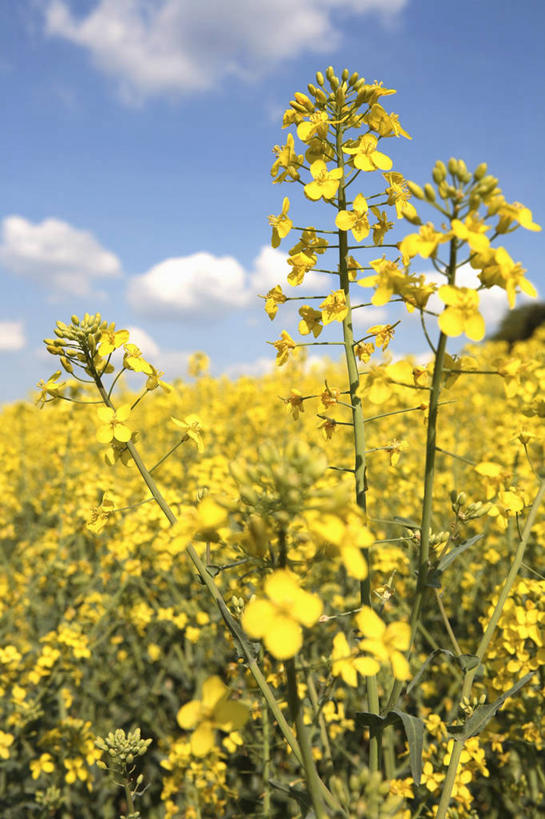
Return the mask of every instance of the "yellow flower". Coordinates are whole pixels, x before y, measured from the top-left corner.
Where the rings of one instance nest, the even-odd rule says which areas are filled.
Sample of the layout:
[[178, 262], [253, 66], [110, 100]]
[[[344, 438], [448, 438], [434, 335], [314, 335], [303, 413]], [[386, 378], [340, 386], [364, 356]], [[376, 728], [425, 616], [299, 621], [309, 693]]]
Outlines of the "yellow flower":
[[39, 759], [30, 761], [31, 774], [33, 779], [38, 779], [41, 773], [52, 773], [55, 769], [52, 757], [49, 753], [42, 753]]
[[98, 350], [101, 357], [106, 357], [112, 353], [116, 349], [127, 343], [129, 339], [129, 332], [126, 330], [121, 330], [115, 331], [113, 328], [103, 331], [99, 339]]
[[333, 642], [332, 659], [332, 675], [341, 677], [348, 686], [356, 687], [357, 683], [357, 674], [364, 676], [372, 676], [378, 673], [380, 669], [380, 665], [375, 659], [368, 657], [357, 657], [357, 649], [350, 649], [344, 633], [340, 632], [335, 637]]
[[195, 414], [190, 414], [181, 421], [171, 416], [171, 420], [174, 424], [177, 427], [183, 431], [185, 439], [189, 439], [194, 442], [199, 452], [204, 452], [204, 444], [202, 438], [202, 423], [199, 417]]
[[141, 351], [135, 344], [125, 344], [124, 347], [125, 353], [123, 359], [123, 364], [124, 368], [137, 372], [142, 372], [148, 375], [152, 375], [153, 373], [152, 366], [144, 359]]
[[10, 755], [9, 747], [13, 744], [14, 740], [14, 735], [4, 732], [0, 730], [0, 759], [8, 759]]
[[96, 535], [103, 529], [107, 522], [111, 513], [115, 510], [115, 502], [110, 492], [106, 491], [99, 506], [92, 508], [89, 520], [87, 522], [87, 528]]
[[80, 757], [73, 759], [64, 759], [64, 765], [67, 770], [65, 777], [66, 783], [71, 784], [78, 780], [85, 781], [88, 777], [88, 771], [85, 765], [84, 760]]
[[485, 336], [485, 322], [479, 311], [479, 294], [470, 288], [444, 285], [438, 289], [438, 295], [447, 306], [445, 310], [440, 314], [438, 321], [439, 327], [446, 336], [456, 337], [464, 332], [472, 341], [479, 341]]
[[365, 121], [372, 130], [377, 131], [382, 137], [395, 136], [403, 136], [409, 139], [413, 139], [402, 127], [399, 122], [398, 115], [394, 113], [388, 114], [380, 104], [376, 103], [371, 106], [368, 113], [363, 117], [363, 121]]
[[321, 198], [328, 200], [334, 197], [338, 189], [343, 172], [342, 168], [335, 168], [328, 172], [325, 162], [318, 158], [310, 167], [310, 171], [314, 181], [305, 185], [304, 190], [305, 195], [310, 199], [315, 201]]
[[470, 212], [463, 223], [457, 219], [452, 220], [451, 226], [452, 231], [456, 237], [462, 240], [467, 241], [471, 249], [479, 253], [486, 251], [489, 246], [489, 240], [483, 233], [491, 228], [485, 224], [483, 219], [474, 212]]
[[343, 210], [339, 211], [334, 222], [338, 228], [344, 231], [351, 230], [354, 237], [358, 242], [367, 237], [370, 231], [370, 227], [367, 215], [368, 209], [368, 204], [363, 196], [360, 192], [355, 198], [353, 202], [353, 211]]
[[191, 540], [195, 540], [207, 542], [219, 542], [223, 536], [223, 528], [227, 522], [228, 514], [225, 508], [218, 503], [208, 494], [196, 507], [182, 507], [179, 517], [176, 523], [169, 531], [171, 538], [171, 550], [175, 553], [180, 552], [180, 546], [183, 550]]
[[309, 270], [313, 268], [316, 263], [316, 256], [313, 254], [308, 254], [301, 251], [289, 256], [287, 262], [292, 268], [287, 277], [288, 283], [293, 286], [297, 286], [302, 283], [305, 275]]
[[343, 152], [349, 154], [354, 155], [354, 166], [359, 169], [365, 171], [373, 171], [378, 169], [386, 171], [390, 170], [393, 164], [390, 158], [376, 149], [377, 143], [377, 137], [369, 133], [362, 136], [355, 148], [343, 146]]
[[292, 221], [288, 218], [287, 214], [289, 210], [290, 203], [287, 196], [283, 200], [282, 212], [279, 216], [269, 215], [269, 222], [273, 228], [272, 233], [272, 239], [271, 243], [273, 248], [276, 248], [280, 245], [281, 239], [286, 237], [293, 225]]
[[410, 627], [407, 623], [395, 622], [387, 626], [385, 624], [371, 607], [364, 606], [355, 617], [359, 629], [365, 638], [360, 643], [360, 648], [372, 654], [381, 662], [387, 662], [391, 664], [394, 677], [399, 680], [408, 680], [410, 676], [409, 665], [403, 653], [408, 650], [410, 642]]
[[161, 376], [165, 373], [161, 371], [157, 371], [153, 365], [150, 365], [151, 369], [151, 373], [148, 377], [146, 383], [146, 388], [148, 391], [152, 391], [160, 387], [166, 392], [168, 393], [172, 391], [172, 386], [165, 382], [161, 380]]
[[188, 374], [192, 377], [197, 378], [207, 374], [210, 364], [210, 359], [203, 351], [197, 351], [190, 356], [187, 367]]
[[323, 327], [321, 323], [322, 313], [305, 304], [298, 310], [302, 320], [299, 323], [298, 327], [300, 335], [309, 335], [311, 332], [316, 339], [322, 331]]
[[309, 121], [305, 121], [300, 123], [297, 128], [297, 134], [299, 139], [304, 142], [308, 142], [313, 136], [317, 136], [323, 139], [327, 138], [330, 123], [326, 111], [317, 111], [309, 115]]
[[253, 599], [246, 607], [242, 616], [242, 626], [249, 636], [254, 639], [263, 639], [266, 647], [276, 659], [285, 659], [295, 656], [301, 648], [303, 641], [302, 625], [310, 627], [317, 622], [322, 612], [322, 602], [318, 596], [307, 592], [300, 588], [298, 578], [288, 570], [280, 569], [269, 575], [265, 581], [264, 588], [267, 597]]
[[298, 419], [300, 413], [304, 412], [304, 398], [302, 394], [299, 390], [292, 388], [290, 394], [287, 398], [281, 398], [286, 405], [294, 420]]
[[323, 324], [326, 325], [334, 321], [342, 322], [348, 314], [348, 306], [346, 302], [346, 296], [343, 290], [338, 290], [330, 293], [320, 305]]
[[411, 194], [407, 187], [406, 181], [402, 174], [397, 172], [392, 171], [382, 174], [390, 186], [386, 189], [389, 205], [395, 205], [397, 218], [400, 219], [404, 217], [411, 219], [416, 218], [418, 214], [413, 204], [409, 201]]
[[181, 707], [177, 714], [177, 722], [182, 729], [194, 731], [191, 737], [191, 751], [196, 756], [205, 756], [213, 749], [215, 742], [215, 731], [220, 730], [230, 733], [243, 727], [249, 716], [249, 709], [241, 703], [228, 700], [230, 691], [218, 676], [211, 676], [203, 683], [201, 700], [194, 700]]
[[297, 345], [293, 340], [287, 331], [283, 330], [281, 333], [281, 337], [275, 342], [267, 342], [276, 348], [277, 352], [276, 362], [278, 366], [281, 366], [287, 362], [290, 351], [295, 349]]
[[98, 409], [98, 417], [105, 424], [98, 429], [96, 436], [99, 442], [104, 443], [109, 443], [114, 439], [120, 442], [125, 443], [129, 441], [132, 434], [130, 430], [124, 423], [128, 418], [131, 411], [129, 404], [120, 407], [116, 410], [110, 407], [102, 407]]
[[36, 400], [36, 405], [41, 409], [47, 403], [57, 403], [64, 387], [65, 387], [65, 382], [61, 383], [56, 383], [61, 374], [61, 370], [54, 372], [45, 383], [42, 378], [36, 388], [40, 390], [40, 394]]
[[271, 320], [273, 320], [277, 313], [279, 304], [285, 303], [288, 299], [284, 294], [280, 285], [277, 285], [268, 291], [265, 297], [265, 311]]
[[437, 249], [438, 245], [447, 241], [452, 237], [450, 233], [445, 234], [435, 230], [434, 226], [430, 221], [420, 227], [418, 233], [408, 234], [401, 242], [399, 246], [404, 264], [408, 264], [411, 258], [418, 255], [424, 258], [428, 258], [434, 255]]
[[358, 285], [364, 287], [375, 287], [376, 289], [371, 299], [371, 303], [376, 306], [381, 306], [387, 303], [394, 293], [399, 293], [408, 278], [405, 273], [401, 271], [395, 262], [387, 259], [383, 256], [381, 259], [377, 259], [370, 262], [370, 267], [377, 271], [375, 275], [368, 276], [357, 281]]

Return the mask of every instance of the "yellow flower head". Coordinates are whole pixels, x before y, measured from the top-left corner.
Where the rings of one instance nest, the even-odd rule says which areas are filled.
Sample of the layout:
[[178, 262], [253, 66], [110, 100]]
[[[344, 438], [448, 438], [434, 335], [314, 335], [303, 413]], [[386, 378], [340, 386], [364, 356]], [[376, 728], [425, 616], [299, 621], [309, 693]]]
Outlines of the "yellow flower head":
[[124, 405], [115, 410], [109, 407], [102, 407], [98, 409], [98, 415], [103, 424], [97, 431], [97, 439], [102, 443], [109, 443], [114, 439], [119, 442], [125, 443], [129, 441], [131, 437], [131, 431], [124, 423], [128, 418], [131, 412], [130, 405]]
[[191, 751], [196, 756], [204, 756], [212, 750], [215, 744], [215, 730], [221, 730], [229, 733], [243, 727], [249, 716], [249, 709], [241, 703], [229, 699], [230, 691], [218, 676], [211, 676], [203, 683], [202, 692], [202, 699], [189, 702], [178, 711], [177, 721], [182, 729], [194, 731], [191, 737]]
[[438, 295], [447, 307], [439, 316], [438, 323], [441, 330], [447, 336], [455, 337], [465, 333], [472, 341], [479, 341], [485, 336], [485, 322], [479, 311], [479, 294], [471, 288], [459, 287], [452, 285], [444, 285], [438, 289]]
[[343, 172], [342, 168], [335, 168], [330, 171], [327, 170], [326, 164], [323, 160], [318, 159], [310, 166], [310, 171], [314, 181], [305, 185], [304, 190], [305, 195], [310, 199], [315, 201], [321, 198], [328, 200], [334, 197], [338, 189]]
[[287, 570], [282, 569], [276, 571], [267, 577], [264, 586], [266, 597], [253, 599], [245, 608], [242, 618], [243, 628], [252, 639], [264, 639], [265, 646], [276, 659], [285, 659], [295, 656], [301, 648], [303, 641], [302, 625], [310, 627], [317, 622], [322, 612], [322, 602], [318, 596], [302, 590], [297, 577]]

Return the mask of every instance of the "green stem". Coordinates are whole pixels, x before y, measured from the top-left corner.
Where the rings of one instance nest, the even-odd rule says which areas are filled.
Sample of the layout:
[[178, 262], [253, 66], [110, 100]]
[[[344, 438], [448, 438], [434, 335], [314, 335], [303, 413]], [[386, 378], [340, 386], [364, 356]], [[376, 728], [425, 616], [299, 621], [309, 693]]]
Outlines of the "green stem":
[[[540, 505], [545, 494], [545, 478], [540, 485], [527, 518], [526, 523], [508, 574], [500, 593], [492, 615], [487, 625], [475, 654], [481, 662], [491, 641], [503, 610], [519, 571], [530, 534]], [[444, 819], [449, 805], [461, 755], [466, 740], [455, 738], [448, 770], [445, 780], [437, 813], [435, 819]], [[468, 670], [464, 676], [461, 698], [469, 698], [478, 666]]]
[[295, 660], [292, 658], [285, 661], [287, 685], [287, 696], [291, 719], [296, 727], [296, 731], [303, 758], [303, 767], [308, 791], [314, 811], [314, 815], [319, 819], [328, 819], [323, 799], [321, 784], [312, 753], [308, 729], [304, 722], [304, 710], [298, 695], [295, 665]]
[[[354, 436], [355, 464], [354, 472], [355, 478], [356, 502], [366, 516], [365, 434], [364, 419], [361, 399], [357, 393], [359, 385], [358, 365], [354, 350], [354, 339], [350, 295], [350, 284], [347, 266], [348, 246], [347, 232], [339, 229], [339, 268], [340, 284], [345, 296], [348, 312], [343, 322], [343, 332], [346, 362], [348, 374]], [[343, 128], [340, 123], [336, 129], [336, 142], [337, 160], [343, 171], [338, 190], [338, 211], [346, 210], [346, 201], [343, 152], [342, 148]], [[377, 676], [366, 676], [368, 704], [369, 711], [379, 715], [380, 709]], [[360, 597], [362, 605], [371, 606], [371, 588], [370, 584], [371, 570], [369, 550], [367, 547], [361, 550], [368, 567], [367, 577], [360, 583]], [[372, 731], [370, 736], [369, 763], [371, 771], [379, 771], [380, 737]]]
[[[419, 550], [417, 586], [410, 619], [411, 637], [409, 649], [409, 654], [412, 649], [420, 617], [423, 601], [427, 591], [427, 578], [429, 565], [430, 537], [430, 530], [432, 515], [434, 478], [436, 455], [437, 422], [439, 402], [447, 339], [444, 333], [440, 332], [434, 364], [434, 368], [431, 387], [427, 431], [423, 502], [422, 509], [420, 548]], [[457, 239], [450, 241], [449, 283], [453, 284], [456, 271], [457, 245]], [[395, 708], [403, 685], [401, 681], [396, 680], [391, 691], [387, 706], [387, 711]]]

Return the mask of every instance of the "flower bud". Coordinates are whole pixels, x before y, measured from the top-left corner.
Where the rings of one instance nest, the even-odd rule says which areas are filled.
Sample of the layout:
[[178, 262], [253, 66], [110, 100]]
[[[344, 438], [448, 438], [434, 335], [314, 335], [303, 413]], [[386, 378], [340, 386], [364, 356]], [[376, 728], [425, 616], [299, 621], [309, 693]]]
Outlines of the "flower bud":
[[295, 101], [290, 101], [290, 105], [296, 112], [304, 114], [308, 112], [307, 111], [306, 107]]
[[67, 372], [71, 374], [74, 372], [73, 367], [69, 360], [64, 356], [60, 357], [61, 364], [66, 372]]
[[487, 170], [487, 163], [483, 162], [484, 163], [479, 164], [475, 170], [473, 174], [473, 178], [477, 181], [481, 180], [486, 174]]
[[71, 316], [72, 325], [73, 324], [79, 327], [80, 321], [78, 316], [74, 314], [74, 315]]
[[438, 183], [446, 179], [447, 171], [445, 164], [441, 160], [437, 160], [434, 167], [434, 171], [436, 171], [440, 178], [437, 180], [433, 179]]
[[345, 82], [348, 80], [349, 76], [349, 72], [348, 68], [344, 68], [346, 69], [343, 69], [341, 76], [343, 82]]
[[323, 86], [325, 81], [324, 78], [323, 74], [319, 71], [317, 72], [316, 73], [316, 80], [320, 86]]
[[333, 66], [329, 66], [326, 70], [326, 76], [330, 83], [334, 75], [334, 71]]
[[469, 206], [471, 210], [478, 210], [479, 207], [481, 202], [481, 198], [478, 193], [474, 192], [470, 194], [469, 201]]
[[343, 105], [345, 101], [345, 91], [343, 86], [339, 86], [336, 90], [335, 97], [336, 101], [339, 106]]
[[359, 76], [358, 72], [353, 72], [348, 81], [348, 86], [352, 87], [355, 85], [358, 80]]
[[447, 199], [448, 197], [448, 187], [445, 182], [442, 182], [438, 184], [438, 190], [439, 196], [443, 199]]
[[315, 91], [316, 102], [320, 104], [325, 104], [323, 103], [327, 102], [328, 97], [322, 89], [318, 88]]
[[428, 202], [435, 202], [436, 198], [436, 194], [434, 189], [430, 183], [426, 183], [424, 187], [424, 193], [425, 197]]
[[457, 160], [453, 157], [451, 157], [448, 161], [447, 165], [449, 173], [453, 175], [457, 174], [458, 167]]
[[410, 192], [418, 199], [423, 200], [425, 196], [423, 189], [417, 184], [407, 179], [407, 186]]
[[468, 170], [466, 164], [463, 159], [459, 159], [457, 162], [457, 170], [456, 174], [460, 179], [467, 174]]
[[308, 96], [301, 92], [295, 92], [294, 96], [297, 102], [298, 102], [306, 108], [312, 110], [313, 106]]
[[47, 345], [46, 347], [47, 351], [53, 355], [60, 355], [62, 351], [62, 348], [51, 345]]

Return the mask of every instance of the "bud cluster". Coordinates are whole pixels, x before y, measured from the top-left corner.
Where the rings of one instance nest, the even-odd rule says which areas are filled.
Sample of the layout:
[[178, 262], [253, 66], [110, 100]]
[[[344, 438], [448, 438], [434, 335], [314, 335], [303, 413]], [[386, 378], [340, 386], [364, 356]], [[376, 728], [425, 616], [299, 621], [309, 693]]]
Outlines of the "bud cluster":
[[452, 508], [458, 520], [464, 522], [482, 517], [487, 514], [491, 506], [489, 502], [485, 503], [478, 501], [473, 503], [467, 504], [467, 496], [465, 492], [458, 493], [454, 489], [450, 495]]
[[[77, 315], [72, 315], [70, 326], [58, 320], [54, 332], [57, 338], [53, 339], [44, 339], [45, 347], [51, 354], [59, 356], [61, 364], [65, 371], [72, 374], [75, 366], [84, 370], [87, 374], [92, 376], [91, 364], [97, 369], [102, 364], [102, 359], [98, 353], [97, 349], [102, 333], [115, 330], [115, 324], [109, 324], [102, 320], [100, 313], [92, 315], [86, 313], [81, 321]], [[113, 372], [113, 367], [109, 364], [104, 372]]]
[[408, 181], [407, 185], [411, 193], [417, 198], [432, 204], [436, 203], [437, 193], [442, 200], [450, 199], [459, 205], [465, 197], [471, 210], [477, 210], [481, 203], [486, 203], [500, 192], [497, 178], [487, 174], [487, 163], [480, 163], [472, 174], [468, 169], [464, 160], [451, 157], [446, 164], [438, 159], [431, 173], [436, 189], [429, 182], [422, 187], [412, 181]]
[[371, 816], [390, 817], [394, 818], [402, 815], [403, 798], [390, 793], [390, 783], [383, 780], [380, 772], [370, 772], [367, 768], [363, 768], [359, 773], [351, 775], [349, 779], [349, 788], [352, 794], [350, 799], [351, 811], [351, 816], [360, 818]]
[[127, 774], [129, 767], [133, 765], [135, 759], [139, 756], [144, 756], [153, 739], [142, 739], [140, 728], [136, 728], [127, 734], [121, 728], [111, 732], [105, 738], [97, 737], [95, 741], [96, 747], [107, 754], [109, 758], [107, 762], [100, 760], [96, 763], [101, 768], [110, 770], [115, 774]]
[[276, 528], [286, 528], [292, 519], [302, 511], [314, 485], [323, 474], [327, 466], [327, 459], [322, 451], [300, 440], [291, 440], [282, 451], [271, 443], [265, 443], [258, 449], [258, 461], [255, 465], [247, 462], [237, 461], [232, 464], [230, 470], [239, 487], [240, 498], [245, 505], [250, 508], [249, 524], [257, 538], [266, 521], [274, 524]]

